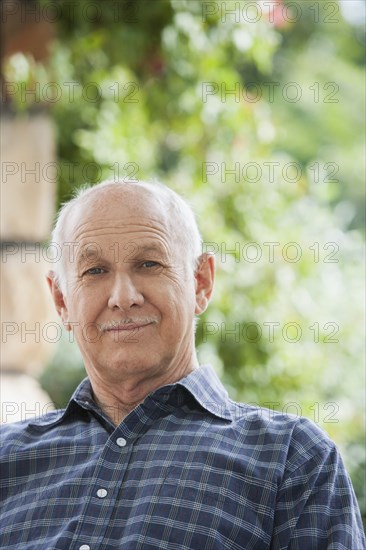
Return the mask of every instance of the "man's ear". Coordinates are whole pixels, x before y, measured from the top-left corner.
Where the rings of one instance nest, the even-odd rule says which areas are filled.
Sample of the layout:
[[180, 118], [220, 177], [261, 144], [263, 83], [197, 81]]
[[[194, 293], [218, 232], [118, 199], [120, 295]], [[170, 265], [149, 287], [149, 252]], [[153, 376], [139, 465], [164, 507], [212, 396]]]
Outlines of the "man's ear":
[[68, 311], [66, 303], [65, 298], [61, 290], [54, 271], [49, 271], [46, 277], [48, 285], [49, 286], [56, 310], [61, 319], [66, 330], [71, 331], [71, 326], [68, 321]]
[[196, 301], [195, 314], [198, 315], [204, 312], [206, 309], [213, 291], [215, 271], [215, 257], [211, 254], [205, 253], [200, 256], [197, 268], [195, 272], [196, 296]]

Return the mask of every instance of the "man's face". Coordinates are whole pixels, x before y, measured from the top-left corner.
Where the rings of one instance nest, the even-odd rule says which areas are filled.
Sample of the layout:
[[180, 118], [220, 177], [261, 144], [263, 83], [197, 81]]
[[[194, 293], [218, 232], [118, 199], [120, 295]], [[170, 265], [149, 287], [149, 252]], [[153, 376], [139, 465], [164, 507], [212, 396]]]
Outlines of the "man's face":
[[185, 250], [179, 249], [169, 217], [155, 198], [145, 191], [127, 189], [122, 190], [105, 189], [88, 196], [80, 208], [75, 208], [70, 215], [65, 240], [75, 243], [67, 248], [70, 253], [72, 249], [76, 253], [65, 262], [66, 290], [63, 300], [64, 306], [58, 309], [65, 323], [72, 326], [89, 374], [116, 381], [133, 376], [154, 376], [180, 368], [184, 370], [191, 368], [194, 335], [193, 324], [195, 313], [200, 313], [207, 303], [201, 303], [194, 274]]

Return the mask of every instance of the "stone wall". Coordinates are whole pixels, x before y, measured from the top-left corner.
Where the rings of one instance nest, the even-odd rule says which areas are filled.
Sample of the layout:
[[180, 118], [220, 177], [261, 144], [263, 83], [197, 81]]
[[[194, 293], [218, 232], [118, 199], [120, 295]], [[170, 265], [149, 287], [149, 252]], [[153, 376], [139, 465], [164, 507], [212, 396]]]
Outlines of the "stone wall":
[[[2, 253], [0, 298], [1, 302], [1, 323], [2, 341], [0, 390], [1, 402], [0, 421], [10, 422], [38, 415], [52, 408], [51, 400], [41, 389], [35, 378], [42, 370], [56, 349], [60, 323], [55, 313], [45, 277], [46, 272], [52, 267], [44, 250], [45, 243], [49, 240], [55, 208], [56, 182], [52, 169], [55, 165], [55, 134], [51, 119], [46, 109], [20, 115], [13, 110], [8, 98], [2, 95], [1, 148], [1, 223], [0, 232]], [[41, 61], [47, 54], [49, 44], [54, 32], [52, 25], [36, 20], [29, 9], [32, 2], [25, 3], [15, 1], [7, 3], [8, 10], [2, 18], [2, 60], [20, 51]], [[25, 7], [30, 15], [26, 17]]]

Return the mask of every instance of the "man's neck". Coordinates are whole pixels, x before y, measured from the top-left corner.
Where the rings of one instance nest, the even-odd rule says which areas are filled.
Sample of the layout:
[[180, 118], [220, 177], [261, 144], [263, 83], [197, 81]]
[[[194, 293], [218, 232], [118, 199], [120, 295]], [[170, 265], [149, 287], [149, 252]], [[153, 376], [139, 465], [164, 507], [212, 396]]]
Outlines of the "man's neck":
[[148, 395], [160, 387], [177, 382], [198, 368], [198, 362], [196, 358], [190, 366], [183, 369], [177, 369], [173, 372], [165, 372], [162, 376], [147, 378], [143, 378], [136, 380], [125, 380], [109, 382], [98, 378], [97, 380], [90, 376], [93, 392], [95, 402], [114, 424], [118, 426], [131, 411], [145, 400]]

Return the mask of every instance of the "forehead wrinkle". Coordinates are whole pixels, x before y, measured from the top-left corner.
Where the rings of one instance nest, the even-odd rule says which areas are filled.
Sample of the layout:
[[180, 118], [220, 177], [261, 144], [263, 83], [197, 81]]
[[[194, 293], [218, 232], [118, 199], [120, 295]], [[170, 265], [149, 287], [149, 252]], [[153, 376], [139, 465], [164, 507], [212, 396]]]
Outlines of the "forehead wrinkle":
[[[165, 240], [159, 240], [157, 245], [155, 242], [155, 240], [148, 236], [145, 241], [153, 240], [153, 243], [146, 242], [141, 244], [141, 240], [137, 250], [144, 252], [155, 251], [161, 251], [162, 249], [167, 250], [168, 246], [166, 245]], [[91, 245], [97, 245], [100, 243], [91, 242], [87, 242], [83, 244], [82, 243], [80, 248], [78, 249], [77, 254], [81, 253]], [[127, 245], [132, 244], [137, 244], [136, 240], [131, 240], [126, 243]], [[112, 246], [108, 246], [109, 250], [112, 250]]]
[[[155, 230], [149, 231], [148, 235], [144, 228], [128, 232], [120, 231], [107, 231], [103, 230], [97, 231], [91, 230], [79, 236], [77, 236], [74, 242], [78, 242], [78, 252], [80, 248], [84, 248], [90, 245], [101, 245], [101, 243], [96, 242], [96, 240], [105, 237], [112, 237], [111, 241], [112, 241], [117, 242], [119, 236], [124, 236], [128, 235], [128, 239], [125, 244], [131, 243], [140, 244], [141, 240], [159, 242], [167, 250], [171, 248], [172, 242], [163, 231]], [[111, 246], [111, 242], [107, 243]]]
[[155, 236], [160, 237], [164, 240], [166, 240], [167, 230], [163, 225], [161, 228], [153, 227], [149, 227], [144, 224], [137, 224], [134, 226], [131, 225], [125, 226], [102, 227], [98, 229], [94, 228], [88, 229], [80, 228], [80, 230], [77, 230], [74, 236], [74, 240], [77, 241], [103, 236], [112, 235], [118, 235], [135, 234], [139, 235], [142, 233], [149, 233]]
[[[83, 223], [78, 224], [74, 231], [75, 238], [82, 233], [101, 231], [108, 229], [112, 229], [119, 232], [133, 231], [144, 229], [150, 231], [162, 232], [163, 233], [168, 231], [167, 225], [160, 220], [153, 218], [145, 218], [144, 223], [139, 220], [135, 221], [135, 217], [131, 219], [135, 222], [128, 221], [128, 217], [126, 221], [116, 220], [112, 220], [109, 218], [103, 218], [98, 220], [90, 219]], [[97, 223], [101, 223], [104, 225], [100, 229], [94, 228]], [[93, 227], [88, 230], [89, 224], [93, 224]]]

